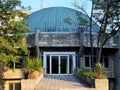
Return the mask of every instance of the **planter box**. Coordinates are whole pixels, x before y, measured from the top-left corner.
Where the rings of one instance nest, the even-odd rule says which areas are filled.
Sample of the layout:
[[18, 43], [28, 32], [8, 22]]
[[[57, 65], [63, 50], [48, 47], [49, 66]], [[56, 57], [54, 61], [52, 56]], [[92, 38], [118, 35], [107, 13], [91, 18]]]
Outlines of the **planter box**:
[[3, 79], [23, 79], [24, 77], [24, 73], [22, 69], [15, 69], [14, 71], [10, 69], [11, 70], [9, 70], [5, 72], [3, 72]]
[[108, 79], [95, 79], [95, 86], [96, 90], [109, 90], [109, 86]]
[[[90, 87], [93, 87], [90, 90], [92, 89], [92, 90], [109, 90], [109, 82], [108, 82], [108, 79], [91, 79], [90, 77], [85, 77], [85, 76], [83, 76], [79, 73], [78, 72], [75, 72], [76, 77], [78, 77], [81, 81], [85, 82], [87, 85], [89, 85]], [[89, 90], [89, 89], [88, 90]]]

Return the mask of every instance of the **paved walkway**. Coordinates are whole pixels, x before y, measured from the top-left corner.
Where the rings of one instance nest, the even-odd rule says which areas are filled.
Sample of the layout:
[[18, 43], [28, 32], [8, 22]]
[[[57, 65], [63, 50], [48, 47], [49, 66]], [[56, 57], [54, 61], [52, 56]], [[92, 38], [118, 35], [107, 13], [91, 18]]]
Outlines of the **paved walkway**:
[[44, 76], [44, 77], [40, 82], [38, 86], [37, 86], [35, 90], [87, 90], [88, 87], [84, 84], [79, 81], [75, 76], [71, 75], [47, 75], [49, 76]]

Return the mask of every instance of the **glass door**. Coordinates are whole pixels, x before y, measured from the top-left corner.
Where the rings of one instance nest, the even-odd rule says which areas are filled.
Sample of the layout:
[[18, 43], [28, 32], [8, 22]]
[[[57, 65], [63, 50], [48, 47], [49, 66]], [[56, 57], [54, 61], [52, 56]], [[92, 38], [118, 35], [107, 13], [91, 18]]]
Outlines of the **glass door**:
[[65, 75], [69, 74], [73, 74], [74, 72], [74, 70], [76, 66], [75, 53], [73, 52], [69, 53], [71, 52], [64, 52], [66, 53], [62, 52], [55, 52], [57, 53], [53, 52], [45, 52], [44, 55], [43, 65], [45, 69], [45, 74], [49, 74], [53, 75], [56, 74], [63, 75], [67, 74]]
[[68, 67], [67, 69], [68, 65], [68, 62], [67, 64], [68, 58], [68, 56], [60, 56], [60, 68], [59, 66], [60, 70], [60, 73], [58, 74], [67, 74], [67, 73]]
[[72, 74], [73, 72], [73, 56], [71, 55], [69, 55], [69, 74]]
[[49, 74], [50, 74], [50, 55], [47, 55], [46, 58], [46, 73]]
[[51, 73], [54, 74], [58, 74], [59, 72], [59, 56], [51, 56]]

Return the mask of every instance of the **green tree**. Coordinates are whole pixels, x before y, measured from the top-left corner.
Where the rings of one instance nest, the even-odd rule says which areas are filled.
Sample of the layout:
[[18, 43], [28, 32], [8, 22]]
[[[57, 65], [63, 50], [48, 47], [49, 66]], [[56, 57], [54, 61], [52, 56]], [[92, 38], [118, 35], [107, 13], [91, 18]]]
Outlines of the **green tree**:
[[[110, 38], [117, 34], [120, 29], [120, 1], [118, 0], [84, 0], [87, 1], [91, 1], [91, 11], [90, 15], [88, 15], [85, 9], [81, 6], [79, 6], [76, 2], [74, 5], [88, 16], [90, 23], [88, 23], [88, 25], [90, 28], [88, 32], [89, 32], [90, 38], [91, 49], [92, 57], [93, 57], [93, 37], [92, 32], [93, 32], [92, 28], [94, 25], [95, 24], [91, 21], [94, 19], [99, 26], [99, 30], [95, 33], [97, 33], [97, 62], [100, 62], [101, 55], [103, 47]], [[92, 59], [93, 62], [93, 58]]]
[[22, 56], [26, 54], [27, 52], [27, 48], [25, 42], [25, 32], [31, 31], [27, 28], [27, 24], [23, 21], [23, 17], [24, 18], [28, 16], [28, 13], [24, 12], [21, 10], [17, 10], [18, 7], [20, 9], [22, 7], [21, 2], [20, 0], [0, 0], [0, 60], [3, 66], [7, 66], [8, 68], [10, 60], [14, 65], [14, 69], [15, 67], [15, 63], [18, 62], [19, 59], [23, 57]]

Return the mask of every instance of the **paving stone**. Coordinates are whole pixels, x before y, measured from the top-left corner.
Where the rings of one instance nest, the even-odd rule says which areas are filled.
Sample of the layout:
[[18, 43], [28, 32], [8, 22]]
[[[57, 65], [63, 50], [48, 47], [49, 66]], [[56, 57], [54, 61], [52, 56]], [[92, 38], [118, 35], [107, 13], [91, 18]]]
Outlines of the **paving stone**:
[[71, 75], [45, 75], [47, 76], [43, 76], [45, 77], [43, 78], [35, 89], [36, 90], [88, 90], [88, 86], [78, 80], [75, 76]]

